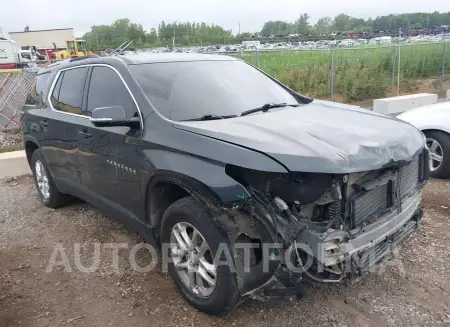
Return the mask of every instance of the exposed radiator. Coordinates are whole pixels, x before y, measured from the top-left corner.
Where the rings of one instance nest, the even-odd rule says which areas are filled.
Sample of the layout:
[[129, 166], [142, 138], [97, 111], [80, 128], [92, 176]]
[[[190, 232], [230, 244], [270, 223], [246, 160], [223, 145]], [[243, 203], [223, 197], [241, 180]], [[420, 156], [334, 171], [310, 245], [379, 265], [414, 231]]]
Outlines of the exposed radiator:
[[388, 184], [385, 184], [374, 189], [366, 192], [358, 197], [354, 201], [353, 222], [353, 226], [357, 226], [371, 217], [380, 210], [388, 208], [389, 204], [388, 188]]
[[[391, 182], [380, 186], [372, 190], [366, 191], [353, 200], [353, 206], [352, 223], [353, 227], [359, 226], [366, 221], [369, 221], [376, 217], [377, 214], [381, 213], [392, 205], [393, 201], [392, 196], [392, 188], [394, 188], [395, 183]], [[421, 164], [420, 163], [421, 156], [417, 155], [409, 164], [401, 168], [400, 169], [400, 183], [399, 187], [400, 195], [402, 199], [413, 194], [417, 189], [419, 184]]]
[[419, 180], [419, 168], [420, 170], [419, 157], [421, 156], [416, 156], [411, 163], [406, 166], [402, 167], [400, 173], [400, 190], [401, 198], [408, 196], [417, 188]]

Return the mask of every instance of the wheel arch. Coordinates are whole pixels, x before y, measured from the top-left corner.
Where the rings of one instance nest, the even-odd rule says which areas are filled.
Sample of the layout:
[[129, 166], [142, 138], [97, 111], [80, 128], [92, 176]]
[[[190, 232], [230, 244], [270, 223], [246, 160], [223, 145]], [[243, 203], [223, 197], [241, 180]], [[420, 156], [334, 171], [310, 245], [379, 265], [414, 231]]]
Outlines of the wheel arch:
[[171, 204], [183, 197], [192, 196], [201, 203], [212, 210], [216, 209], [220, 202], [219, 196], [209, 187], [200, 181], [188, 176], [178, 173], [165, 171], [159, 173], [151, 178], [147, 184], [145, 192], [145, 214], [148, 224], [153, 227], [159, 226], [164, 213]]
[[40, 148], [39, 144], [36, 139], [30, 138], [26, 138], [24, 141], [24, 143], [25, 151], [28, 163], [31, 164], [31, 159], [34, 152], [36, 150]]
[[428, 132], [440, 132], [450, 135], [450, 130], [448, 131], [443, 129], [435, 128], [423, 128], [425, 129], [421, 129], [421, 130], [424, 134]]

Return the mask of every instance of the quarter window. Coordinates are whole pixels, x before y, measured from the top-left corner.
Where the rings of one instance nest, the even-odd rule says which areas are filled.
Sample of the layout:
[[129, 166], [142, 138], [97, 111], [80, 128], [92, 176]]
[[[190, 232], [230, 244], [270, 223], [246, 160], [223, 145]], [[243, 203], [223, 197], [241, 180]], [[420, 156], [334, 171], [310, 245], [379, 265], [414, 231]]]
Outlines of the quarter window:
[[62, 72], [59, 76], [59, 77], [56, 83], [51, 96], [51, 103], [52, 105], [55, 110], [60, 110], [58, 107], [58, 101], [61, 85], [64, 74], [64, 72]]
[[36, 106], [36, 108], [42, 108], [44, 105], [44, 90], [47, 85], [50, 74], [49, 72], [41, 74], [40, 74], [36, 76], [35, 82], [31, 93], [29, 98], [27, 102], [27, 104], [32, 104]]
[[111, 68], [102, 66], [98, 66], [93, 68], [89, 89], [87, 104], [87, 110], [86, 115], [91, 116], [93, 109], [101, 107], [118, 106], [122, 106], [127, 114], [128, 118], [134, 117], [138, 117], [138, 111], [133, 99], [118, 74]]

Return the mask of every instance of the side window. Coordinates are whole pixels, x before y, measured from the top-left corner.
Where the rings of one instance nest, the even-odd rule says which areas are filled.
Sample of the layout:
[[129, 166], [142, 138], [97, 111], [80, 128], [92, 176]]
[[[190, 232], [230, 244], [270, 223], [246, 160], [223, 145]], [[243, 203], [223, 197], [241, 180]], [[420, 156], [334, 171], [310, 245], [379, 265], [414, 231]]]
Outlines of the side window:
[[[44, 89], [46, 88], [50, 74], [49, 72], [46, 73], [37, 75], [33, 89], [31, 93], [31, 96], [35, 105], [36, 105], [36, 108], [42, 108], [44, 105], [45, 100], [44, 97]], [[31, 98], [29, 102], [32, 102]]]
[[134, 117], [138, 117], [138, 112], [135, 104], [130, 94], [118, 74], [112, 69], [108, 67], [98, 66], [93, 68], [87, 101], [87, 110], [86, 115], [91, 116], [93, 109], [101, 107], [116, 106], [122, 106], [129, 118]]
[[[88, 67], [82, 67], [64, 71], [64, 76], [61, 75], [62, 82], [59, 87], [59, 95], [57, 98], [57, 106], [53, 105], [56, 110], [77, 114], [82, 114], [82, 101], [84, 86], [86, 82], [86, 78], [88, 70]], [[58, 84], [60, 83], [59, 79], [52, 95], [52, 98], [57, 95], [54, 93], [58, 91]]]
[[52, 107], [56, 110], [60, 110], [58, 107], [58, 101], [60, 90], [61, 85], [64, 74], [64, 72], [62, 72], [59, 76], [59, 77], [56, 83], [51, 96], [51, 101]]

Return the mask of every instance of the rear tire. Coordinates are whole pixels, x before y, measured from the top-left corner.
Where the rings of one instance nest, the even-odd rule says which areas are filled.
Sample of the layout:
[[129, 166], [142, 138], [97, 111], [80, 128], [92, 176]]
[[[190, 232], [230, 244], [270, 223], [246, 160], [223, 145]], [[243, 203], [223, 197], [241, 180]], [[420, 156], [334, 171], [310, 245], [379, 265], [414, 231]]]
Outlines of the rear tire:
[[[430, 151], [429, 155], [430, 161], [430, 176], [436, 178], [446, 178], [450, 177], [450, 135], [444, 132], [438, 131], [426, 131], [424, 133], [427, 139], [427, 146]], [[433, 160], [433, 158], [440, 159], [439, 156], [441, 156], [441, 161]]]
[[41, 149], [36, 149], [32, 155], [31, 163], [31, 167], [34, 177], [36, 187], [41, 200], [45, 206], [55, 209], [60, 207], [66, 204], [70, 201], [70, 196], [65, 194], [61, 193], [54, 182], [50, 174], [46, 163], [42, 154]]
[[[228, 237], [219, 228], [213, 221], [206, 208], [192, 197], [185, 197], [173, 203], [166, 211], [162, 219], [161, 234], [161, 239], [163, 244], [167, 244], [171, 243], [171, 234], [173, 242], [173, 229], [180, 225], [189, 226], [191, 233], [195, 229], [207, 244], [210, 250], [210, 254], [215, 258], [219, 248], [222, 255], [220, 261], [225, 261], [226, 257], [223, 250], [228, 249], [232, 259], [233, 255]], [[206, 296], [202, 296], [201, 292], [195, 293], [195, 287], [194, 290], [186, 284], [186, 279], [183, 280], [180, 274], [180, 268], [175, 267], [173, 262], [175, 257], [169, 247], [167, 255], [169, 259], [168, 266], [169, 274], [182, 295], [191, 305], [204, 312], [215, 315], [223, 314], [231, 310], [237, 303], [240, 296], [235, 275], [228, 265], [222, 264], [216, 267], [215, 284], [212, 292]], [[188, 258], [188, 254], [184, 257]]]

